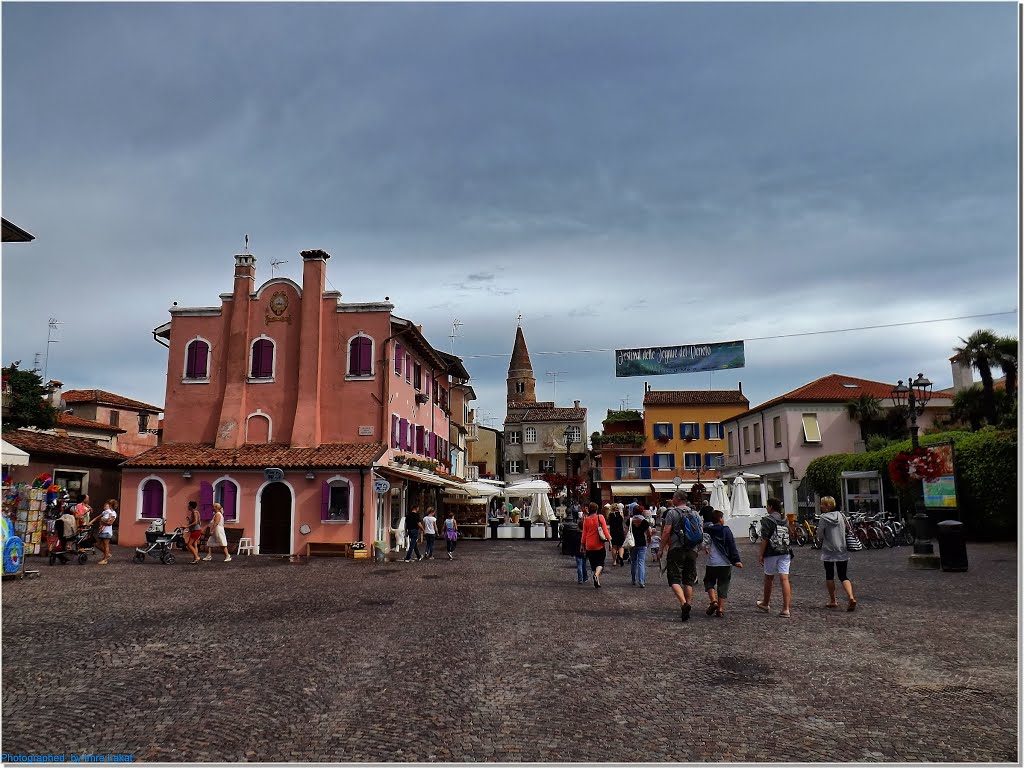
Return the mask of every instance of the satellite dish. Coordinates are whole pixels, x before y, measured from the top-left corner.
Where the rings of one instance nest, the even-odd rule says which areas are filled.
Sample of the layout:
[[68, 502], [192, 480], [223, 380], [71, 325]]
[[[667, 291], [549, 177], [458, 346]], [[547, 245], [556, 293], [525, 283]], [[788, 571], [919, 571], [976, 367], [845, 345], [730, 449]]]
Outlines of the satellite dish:
[[307, 524], [302, 524], [299, 529], [300, 533], [303, 535], [308, 535], [311, 531], [311, 527]]

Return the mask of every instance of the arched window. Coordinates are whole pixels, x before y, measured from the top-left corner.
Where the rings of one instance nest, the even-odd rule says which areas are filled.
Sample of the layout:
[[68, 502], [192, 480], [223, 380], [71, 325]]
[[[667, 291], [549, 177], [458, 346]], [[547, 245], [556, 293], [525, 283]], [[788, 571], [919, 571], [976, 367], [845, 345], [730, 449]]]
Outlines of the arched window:
[[189, 343], [186, 348], [185, 379], [194, 380], [207, 380], [209, 376], [209, 369], [210, 347], [207, 341], [197, 338]]
[[526, 427], [524, 431], [524, 443], [531, 444], [536, 443], [537, 434], [535, 428], [531, 427]]
[[272, 422], [270, 416], [257, 409], [258, 410], [246, 418], [246, 443], [255, 444], [263, 444], [271, 442], [272, 438]]
[[139, 517], [146, 519], [162, 519], [164, 514], [165, 490], [164, 484], [159, 478], [149, 477], [140, 484], [139, 499]]
[[521, 381], [517, 381], [515, 385], [515, 389], [517, 394], [521, 394], [525, 392], [525, 383]]
[[352, 484], [346, 479], [340, 476], [335, 476], [321, 483], [321, 520], [342, 523], [350, 523], [352, 518], [352, 503], [353, 499]]
[[349, 353], [348, 376], [372, 376], [372, 357], [373, 343], [372, 338], [358, 334], [349, 341]]
[[227, 522], [237, 522], [238, 518], [238, 485], [231, 479], [224, 478], [217, 481], [214, 486], [214, 502], [219, 503], [223, 509], [224, 520]]
[[251, 366], [250, 377], [254, 379], [272, 379], [274, 375], [274, 341], [267, 337], [261, 337], [253, 342], [251, 349]]

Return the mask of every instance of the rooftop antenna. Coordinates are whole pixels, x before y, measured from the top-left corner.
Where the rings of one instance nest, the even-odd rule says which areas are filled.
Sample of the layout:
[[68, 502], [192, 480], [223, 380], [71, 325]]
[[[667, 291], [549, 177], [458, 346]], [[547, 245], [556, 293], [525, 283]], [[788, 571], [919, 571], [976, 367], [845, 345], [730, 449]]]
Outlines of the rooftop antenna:
[[42, 379], [44, 383], [47, 381], [48, 357], [51, 344], [59, 342], [59, 339], [53, 339], [54, 332], [59, 331], [59, 326], [65, 323], [51, 316], [48, 321], [48, 337], [46, 351], [44, 358], [44, 362], [43, 375]]
[[623, 411], [629, 411], [629, 397], [627, 393], [627, 396], [622, 400], [619, 401]]
[[34, 373], [38, 373], [40, 369], [39, 364], [42, 353], [36, 352], [34, 355], [34, 361], [32, 370]]
[[461, 321], [457, 319], [453, 319], [452, 326], [452, 330], [450, 335], [451, 341], [451, 349], [452, 355], [454, 355], [455, 337], [460, 336], [458, 333], [458, 328], [464, 325]]
[[248, 244], [249, 238], [248, 234], [245, 234], [244, 239], [244, 243], [245, 253], [247, 254], [249, 253]]
[[558, 376], [568, 373], [564, 371], [556, 371], [552, 372], [550, 371], [545, 374], [552, 378], [553, 392], [553, 402], [557, 403], [556, 390], [557, 386], [557, 382]]
[[517, 317], [517, 327], [521, 327], [522, 314], [520, 312]]
[[273, 260], [271, 262], [272, 274], [272, 278], [276, 276], [276, 271], [280, 265], [288, 263], [288, 260]]

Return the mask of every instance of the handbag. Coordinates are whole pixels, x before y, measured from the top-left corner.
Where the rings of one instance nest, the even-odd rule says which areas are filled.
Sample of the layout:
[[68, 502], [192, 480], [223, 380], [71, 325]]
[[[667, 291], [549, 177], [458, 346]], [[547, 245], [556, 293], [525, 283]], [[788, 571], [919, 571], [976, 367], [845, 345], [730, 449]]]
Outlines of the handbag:
[[597, 535], [600, 542], [605, 543], [608, 541], [608, 537], [605, 533], [604, 529], [602, 525], [602, 518], [598, 515], [597, 522]]
[[624, 547], [631, 548], [635, 547], [635, 539], [631, 523], [627, 526], [627, 530], [623, 544]]

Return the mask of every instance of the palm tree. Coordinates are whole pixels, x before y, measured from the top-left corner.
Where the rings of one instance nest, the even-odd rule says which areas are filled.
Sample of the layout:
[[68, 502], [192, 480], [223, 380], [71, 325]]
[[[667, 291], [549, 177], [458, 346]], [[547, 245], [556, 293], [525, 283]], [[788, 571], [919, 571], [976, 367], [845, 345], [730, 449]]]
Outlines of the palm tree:
[[1011, 399], [1015, 399], [1017, 395], [1017, 379], [1018, 339], [1014, 337], [999, 337], [996, 343], [996, 354], [994, 362], [1001, 368], [1005, 376], [1005, 390]]
[[968, 423], [973, 431], [980, 430], [984, 416], [984, 394], [982, 388], [976, 384], [971, 387], [961, 390], [954, 395], [950, 416], [955, 421]]
[[861, 440], [867, 442], [867, 428], [869, 423], [879, 419], [882, 415], [881, 400], [868, 394], [862, 394], [857, 398], [847, 402], [846, 406], [850, 419], [859, 423]]
[[981, 377], [983, 396], [984, 416], [989, 424], [996, 424], [997, 417], [991, 366], [996, 363], [998, 338], [993, 330], [982, 329], [974, 332], [967, 340], [960, 338], [965, 345], [954, 349], [957, 358], [978, 370]]

